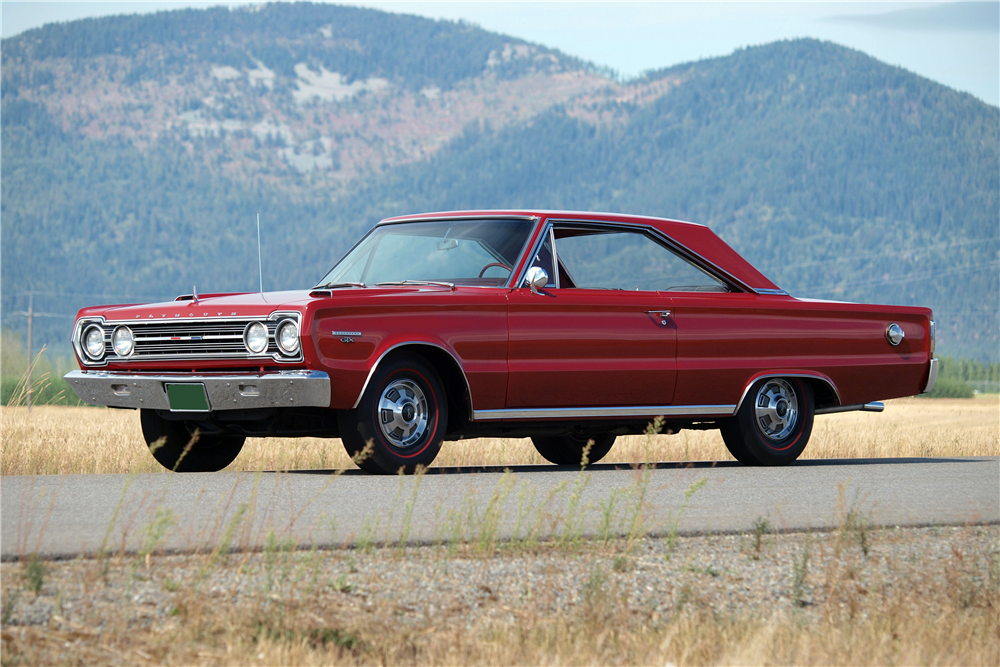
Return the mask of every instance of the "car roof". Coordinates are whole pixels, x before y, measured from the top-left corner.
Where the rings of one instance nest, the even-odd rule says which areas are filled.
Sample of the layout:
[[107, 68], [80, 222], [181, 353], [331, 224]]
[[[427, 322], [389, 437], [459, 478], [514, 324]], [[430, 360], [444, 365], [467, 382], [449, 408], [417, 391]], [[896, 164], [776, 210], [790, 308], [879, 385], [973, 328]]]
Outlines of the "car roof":
[[378, 224], [386, 224], [407, 221], [446, 219], [507, 218], [583, 221], [652, 227], [682, 246], [754, 290], [779, 290], [778, 286], [761, 273], [708, 227], [702, 224], [656, 217], [602, 212], [532, 209], [488, 209], [435, 212], [386, 218]]

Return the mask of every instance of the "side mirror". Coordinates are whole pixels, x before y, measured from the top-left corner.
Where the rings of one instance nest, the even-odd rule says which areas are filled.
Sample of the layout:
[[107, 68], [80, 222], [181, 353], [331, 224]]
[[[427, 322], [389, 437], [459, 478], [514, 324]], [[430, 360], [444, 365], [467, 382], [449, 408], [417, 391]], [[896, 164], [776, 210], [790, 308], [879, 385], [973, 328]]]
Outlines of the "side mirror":
[[540, 267], [534, 266], [529, 269], [526, 275], [526, 280], [533, 294], [539, 294], [539, 288], [544, 288], [548, 281], [548, 275], [546, 271]]

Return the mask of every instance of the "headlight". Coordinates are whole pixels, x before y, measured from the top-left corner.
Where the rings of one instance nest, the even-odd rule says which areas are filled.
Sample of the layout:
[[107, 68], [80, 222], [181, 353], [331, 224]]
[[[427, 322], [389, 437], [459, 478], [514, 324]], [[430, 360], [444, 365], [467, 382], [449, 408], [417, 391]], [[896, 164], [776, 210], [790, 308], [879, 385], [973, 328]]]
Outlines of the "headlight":
[[283, 352], [289, 355], [293, 355], [299, 350], [298, 326], [293, 320], [284, 320], [278, 327], [276, 337], [278, 345]]
[[112, 335], [112, 343], [115, 353], [121, 357], [128, 357], [132, 352], [134, 348], [134, 338], [133, 333], [128, 326], [119, 326], [114, 331]]
[[86, 356], [94, 361], [100, 360], [104, 355], [105, 348], [104, 333], [103, 328], [98, 325], [94, 324], [87, 327], [83, 334], [84, 350]]
[[253, 322], [246, 326], [244, 334], [244, 342], [247, 349], [254, 354], [260, 354], [266, 351], [268, 340], [267, 330], [265, 326], [259, 322]]

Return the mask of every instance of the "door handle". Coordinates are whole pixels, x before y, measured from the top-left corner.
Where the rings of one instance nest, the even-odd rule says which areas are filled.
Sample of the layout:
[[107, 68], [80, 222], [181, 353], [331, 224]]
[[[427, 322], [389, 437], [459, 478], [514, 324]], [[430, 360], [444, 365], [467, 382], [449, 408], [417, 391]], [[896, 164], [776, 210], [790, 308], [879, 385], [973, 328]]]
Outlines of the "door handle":
[[671, 310], [648, 310], [644, 312], [647, 314], [654, 315], [659, 318], [661, 325], [667, 325], [667, 320], [671, 315]]

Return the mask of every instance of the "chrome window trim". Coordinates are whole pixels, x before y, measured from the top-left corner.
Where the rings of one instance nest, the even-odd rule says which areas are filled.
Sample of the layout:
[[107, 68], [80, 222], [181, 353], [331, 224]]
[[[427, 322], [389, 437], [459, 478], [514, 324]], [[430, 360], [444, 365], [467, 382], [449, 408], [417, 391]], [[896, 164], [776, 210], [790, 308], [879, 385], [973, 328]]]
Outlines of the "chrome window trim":
[[[102, 368], [110, 363], [137, 362], [229, 360], [248, 360], [252, 361], [271, 360], [278, 363], [301, 363], [304, 359], [302, 340], [302, 312], [295, 310], [276, 310], [266, 316], [190, 317], [173, 317], [121, 319], [108, 320], [102, 316], [89, 316], [78, 319], [71, 340], [78, 357], [86, 368]], [[246, 350], [241, 353], [218, 355], [167, 354], [135, 357], [136, 344], [130, 357], [119, 357], [112, 347], [109, 354], [110, 333], [118, 326], [128, 326], [135, 335], [137, 325], [153, 323], [188, 323], [243, 322], [246, 326], [255, 321], [263, 323], [274, 322], [276, 335], [277, 327], [283, 319], [293, 319], [298, 323], [299, 343], [298, 354], [291, 356], [282, 354], [279, 346], [279, 352], [254, 354]], [[94, 362], [85, 354], [83, 347], [82, 334], [86, 327], [94, 323], [99, 324], [105, 331], [105, 355], [100, 361]], [[269, 346], [274, 337], [269, 330], [268, 334]]]
[[552, 230], [551, 221], [546, 221], [545, 227], [538, 234], [533, 244], [531, 244], [530, 250], [525, 258], [522, 269], [519, 273], [518, 279], [511, 282], [511, 289], [520, 288], [524, 287], [527, 271], [534, 265], [534, 261], [545, 241], [549, 236]]
[[735, 415], [741, 407], [752, 386], [757, 382], [764, 379], [794, 377], [797, 378], [808, 378], [823, 381], [833, 392], [838, 406], [842, 404], [839, 391], [833, 381], [819, 374], [803, 373], [797, 373], [767, 372], [767, 373], [754, 377], [746, 386], [735, 409], [732, 414]]
[[551, 249], [553, 276], [555, 289], [561, 289], [559, 273], [560, 275], [556, 242], [554, 235], [554, 226], [550, 224], [548, 231]]
[[511, 419], [543, 419], [602, 418], [658, 417], [705, 416], [728, 417], [735, 413], [735, 405], [682, 405], [678, 406], [636, 406], [614, 407], [526, 408], [473, 411], [473, 420], [480, 421]]
[[498, 220], [505, 219], [518, 220], [537, 221], [541, 218], [536, 215], [502, 214], [498, 215], [478, 214], [470, 215], [457, 215], [453, 216], [447, 215], [428, 217], [412, 217], [388, 218], [380, 220], [372, 229], [379, 226], [401, 223], [416, 222], [478, 220]]
[[[369, 230], [325, 272], [324, 276], [328, 274], [348, 255], [379, 227], [397, 224], [420, 222], [455, 221], [490, 220], [522, 220], [537, 223], [541, 218], [536, 215], [515, 215], [480, 215], [458, 216], [440, 216], [424, 218], [413, 218], [383, 219], [377, 223]], [[499, 286], [469, 285], [459, 285], [464, 288], [471, 287], [482, 289], [511, 289], [513, 284], [513, 271], [506, 282]], [[315, 285], [311, 290], [322, 289], [320, 285]], [[517, 255], [519, 259], [523, 255]]]
[[[675, 241], [657, 228], [650, 224], [602, 221], [582, 218], [562, 218], [555, 217], [545, 219], [550, 231], [554, 225], [559, 224], [581, 225], [585, 227], [604, 228], [610, 230], [620, 229], [632, 231], [642, 231], [650, 234], [682, 258], [694, 264], [731, 288], [735, 287], [736, 291], [759, 294], [764, 293], [739, 280], [724, 270], [695, 252]], [[523, 281], [523, 274], [528, 269], [527, 265], [520, 280], [514, 284], [520, 286]], [[554, 267], [554, 271], [558, 274], [558, 270]]]
[[357, 409], [374, 373], [380, 364], [389, 353], [401, 347], [410, 346], [427, 346], [436, 348], [448, 354], [459, 368], [466, 388], [469, 399], [469, 416], [471, 420], [475, 412], [473, 408], [473, 398], [464, 367], [452, 353], [446, 348], [439, 344], [427, 341], [417, 340], [411, 340], [394, 344], [383, 351], [377, 359], [370, 369], [363, 385], [351, 409]]
[[788, 292], [782, 289], [758, 288], [754, 290], [758, 295], [768, 295], [785, 296], [789, 296]]

